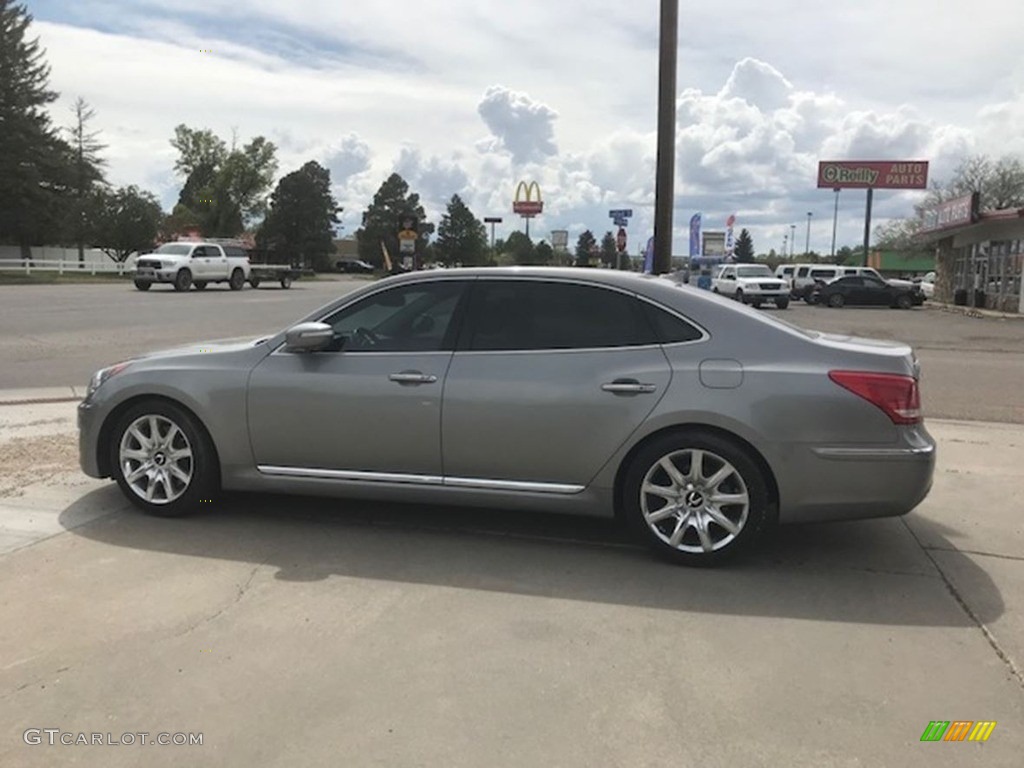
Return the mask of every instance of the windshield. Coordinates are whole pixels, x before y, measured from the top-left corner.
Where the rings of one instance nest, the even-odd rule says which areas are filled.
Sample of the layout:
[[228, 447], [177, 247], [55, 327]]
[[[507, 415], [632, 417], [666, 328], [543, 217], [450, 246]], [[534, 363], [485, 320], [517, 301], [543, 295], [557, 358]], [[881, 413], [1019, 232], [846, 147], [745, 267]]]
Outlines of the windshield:
[[763, 265], [737, 266], [737, 276], [745, 278], [756, 277], [773, 277], [772, 273], [768, 266]]
[[163, 244], [153, 252], [155, 253], [173, 255], [188, 255], [192, 246], [187, 244]]

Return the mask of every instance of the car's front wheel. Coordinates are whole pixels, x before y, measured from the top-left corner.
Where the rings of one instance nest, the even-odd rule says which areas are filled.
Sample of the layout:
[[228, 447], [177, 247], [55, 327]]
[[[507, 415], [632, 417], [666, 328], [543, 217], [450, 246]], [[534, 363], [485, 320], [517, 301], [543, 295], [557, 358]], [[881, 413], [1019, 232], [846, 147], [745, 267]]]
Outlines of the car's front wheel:
[[845, 305], [845, 300], [842, 294], [835, 293], [828, 296], [827, 305], [832, 308], [841, 308]]
[[243, 269], [237, 268], [232, 273], [228, 283], [231, 290], [236, 291], [240, 290], [244, 287], [245, 279]]
[[192, 283], [192, 273], [187, 269], [180, 269], [175, 278], [174, 285], [175, 290], [179, 292], [184, 292], [188, 290]]
[[162, 400], [151, 400], [134, 405], [123, 414], [115, 426], [109, 448], [113, 475], [125, 496], [134, 504], [149, 514], [165, 517], [181, 516], [194, 511], [204, 502], [211, 502], [219, 486], [219, 475], [216, 453], [205, 432], [192, 415], [178, 406]]
[[150, 281], [138, 280], [134, 280], [134, 284], [137, 289], [141, 291], [148, 291], [152, 284]]
[[727, 438], [703, 431], [687, 431], [664, 435], [644, 446], [636, 455], [626, 473], [623, 492], [624, 514], [627, 523], [654, 551], [680, 564], [699, 566], [715, 565], [746, 547], [762, 532], [769, 520], [770, 498], [766, 480], [757, 464], [745, 450]]
[[735, 294], [734, 297], [736, 300], [743, 304], [747, 303], [746, 297], [744, 296], [743, 291], [738, 289]]
[[896, 303], [896, 307], [900, 309], [911, 309], [913, 305], [913, 299], [910, 295], [906, 294], [902, 294], [897, 297]]
[[779, 297], [775, 299], [775, 304], [778, 309], [786, 309], [789, 305], [789, 297]]

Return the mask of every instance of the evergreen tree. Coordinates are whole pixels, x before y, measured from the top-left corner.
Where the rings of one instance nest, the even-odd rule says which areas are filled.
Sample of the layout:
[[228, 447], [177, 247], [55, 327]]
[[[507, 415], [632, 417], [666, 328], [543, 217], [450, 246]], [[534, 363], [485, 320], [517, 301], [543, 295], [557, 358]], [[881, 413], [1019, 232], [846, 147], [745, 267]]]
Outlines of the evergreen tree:
[[743, 228], [740, 233], [735, 244], [734, 255], [735, 261], [739, 263], [754, 263], [754, 248], [751, 236], [747, 229]]
[[95, 113], [80, 96], [73, 107], [74, 123], [70, 130], [72, 151], [74, 156], [72, 202], [69, 212], [70, 219], [69, 228], [73, 234], [78, 253], [80, 267], [84, 268], [84, 252], [86, 239], [90, 236], [89, 208], [97, 187], [105, 183], [103, 168], [105, 162], [99, 154], [106, 147], [97, 140], [98, 132], [89, 130], [88, 123], [95, 117]]
[[439, 259], [450, 264], [459, 263], [465, 266], [478, 266], [484, 264], [487, 258], [487, 234], [483, 223], [477, 219], [458, 195], [453, 195], [447, 206], [447, 210], [439, 224], [436, 245], [436, 252]]
[[397, 234], [404, 218], [409, 217], [418, 223], [421, 238], [416, 241], [418, 254], [422, 254], [423, 249], [426, 244], [424, 236], [433, 233], [434, 225], [425, 222], [426, 215], [418, 194], [410, 193], [408, 184], [398, 173], [393, 173], [380, 187], [362, 217], [362, 225], [356, 232], [360, 260], [383, 267], [383, 255], [382, 244], [387, 250], [394, 265], [400, 257], [399, 242]]
[[48, 86], [49, 68], [37, 39], [29, 40], [26, 35], [33, 18], [23, 5], [12, 0], [0, 0], [0, 241], [11, 242], [20, 246], [23, 259], [31, 259], [31, 245], [57, 240], [71, 179], [71, 148], [61, 139], [50, 120], [45, 107], [58, 97]]
[[617, 259], [618, 253], [615, 235], [611, 231], [607, 231], [601, 240], [600, 249], [600, 258], [602, 263], [608, 266], [614, 265]]
[[330, 256], [334, 251], [333, 237], [339, 209], [331, 191], [330, 171], [314, 161], [309, 161], [301, 169], [283, 177], [271, 195], [269, 212], [258, 233], [257, 242], [260, 248], [286, 252], [289, 259], [312, 267], [318, 271], [329, 271], [332, 267]]
[[583, 232], [579, 237], [577, 241], [575, 253], [578, 266], [585, 266], [589, 264], [591, 256], [591, 249], [595, 246], [597, 241], [592, 232], [588, 229]]

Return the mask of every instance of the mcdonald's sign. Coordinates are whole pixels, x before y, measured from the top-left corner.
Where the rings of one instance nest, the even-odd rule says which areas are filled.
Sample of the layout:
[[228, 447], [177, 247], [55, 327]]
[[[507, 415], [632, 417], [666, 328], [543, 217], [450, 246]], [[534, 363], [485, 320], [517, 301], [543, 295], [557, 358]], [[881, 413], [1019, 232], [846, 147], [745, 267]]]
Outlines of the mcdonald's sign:
[[515, 214], [525, 217], [532, 217], [541, 214], [543, 210], [543, 203], [539, 186], [536, 181], [529, 182], [521, 181], [517, 184], [513, 205], [513, 210]]

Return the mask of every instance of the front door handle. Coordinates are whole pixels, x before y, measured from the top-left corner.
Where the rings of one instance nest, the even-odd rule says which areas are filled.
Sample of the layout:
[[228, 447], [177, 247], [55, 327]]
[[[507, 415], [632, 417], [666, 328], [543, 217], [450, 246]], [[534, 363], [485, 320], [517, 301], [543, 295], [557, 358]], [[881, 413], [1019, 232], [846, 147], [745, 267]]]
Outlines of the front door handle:
[[423, 373], [418, 371], [402, 371], [404, 372], [394, 373], [389, 375], [389, 380], [404, 385], [415, 385], [436, 383], [438, 376]]
[[615, 394], [631, 394], [652, 393], [656, 391], [657, 385], [650, 383], [642, 383], [634, 379], [617, 379], [612, 382], [603, 384], [602, 383], [601, 390]]

